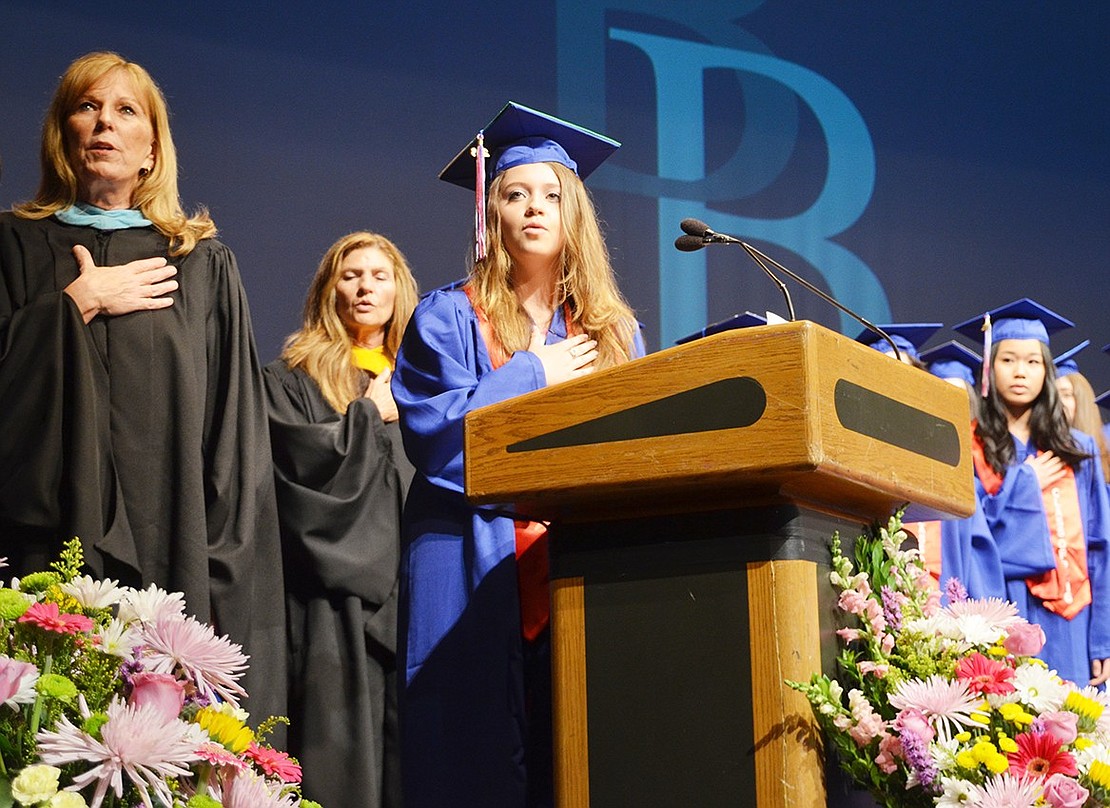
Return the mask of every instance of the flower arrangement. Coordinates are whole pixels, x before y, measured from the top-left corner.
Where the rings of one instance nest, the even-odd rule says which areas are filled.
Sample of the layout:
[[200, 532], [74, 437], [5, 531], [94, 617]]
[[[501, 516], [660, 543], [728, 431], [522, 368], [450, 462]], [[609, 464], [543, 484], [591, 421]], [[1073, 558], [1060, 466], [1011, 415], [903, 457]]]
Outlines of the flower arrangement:
[[949, 581], [943, 606], [915, 549], [901, 549], [906, 539], [900, 513], [856, 542], [853, 561], [845, 557], [838, 537], [833, 537], [831, 582], [839, 592], [838, 607], [850, 623], [837, 631], [844, 646], [838, 658], [839, 680], [816, 673], [808, 683], [787, 683], [807, 696], [817, 720], [845, 772], [884, 806], [978, 806], [982, 808], [1022, 808], [1029, 806], [1084, 808], [1110, 805], [1110, 701], [1106, 692], [1064, 681], [1035, 657], [1045, 642], [1043, 630], [1019, 617], [1015, 605], [998, 599], [970, 600], [957, 580]]
[[152, 587], [137, 590], [79, 575], [83, 560], [79, 541], [73, 539], [50, 570], [27, 575], [0, 588], [0, 807], [75, 808], [141, 805], [154, 808], [321, 808], [299, 794], [301, 771], [295, 760], [264, 742], [282, 718], [269, 718], [252, 731], [238, 700], [246, 694], [238, 681], [248, 666], [240, 647], [185, 613], [184, 597]]

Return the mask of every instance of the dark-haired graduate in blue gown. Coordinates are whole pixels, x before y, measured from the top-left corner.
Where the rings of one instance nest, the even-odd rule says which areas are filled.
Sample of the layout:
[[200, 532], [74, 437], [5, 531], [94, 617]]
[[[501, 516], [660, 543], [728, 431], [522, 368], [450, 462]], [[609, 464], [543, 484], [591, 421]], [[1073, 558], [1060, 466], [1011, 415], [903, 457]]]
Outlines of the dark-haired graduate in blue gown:
[[634, 358], [644, 353], [637, 323], [615, 284], [593, 209], [580, 179], [616, 147], [616, 143], [512, 104], [485, 129], [483, 136], [447, 167], [440, 177], [485, 191], [483, 163], [477, 166], [474, 155], [493, 152], [489, 204], [478, 207], [490, 223], [479, 231], [475, 265], [463, 290], [433, 292], [418, 304], [400, 349], [393, 384], [406, 450], [417, 471], [405, 508], [401, 572], [399, 654], [403, 789], [407, 804], [421, 808], [473, 806], [508, 808], [553, 804], [545, 526], [517, 520], [493, 508], [469, 506], [463, 494], [463, 418], [472, 410]]
[[[1090, 437], [1069, 429], [1058, 399], [1048, 341], [1049, 333], [1073, 324], [1030, 300], [1023, 299], [989, 313], [995, 322], [986, 335], [990, 347], [990, 379], [973, 442], [977, 495], [1000, 552], [1008, 595], [1024, 618], [1043, 627], [1047, 640], [1040, 656], [1057, 674], [1082, 686], [1104, 684], [1110, 676], [1110, 576], [1107, 567], [1107, 540], [1110, 527], [1110, 507], [1100, 464], [1096, 462]], [[980, 317], [956, 327], [971, 336], [980, 330]]]

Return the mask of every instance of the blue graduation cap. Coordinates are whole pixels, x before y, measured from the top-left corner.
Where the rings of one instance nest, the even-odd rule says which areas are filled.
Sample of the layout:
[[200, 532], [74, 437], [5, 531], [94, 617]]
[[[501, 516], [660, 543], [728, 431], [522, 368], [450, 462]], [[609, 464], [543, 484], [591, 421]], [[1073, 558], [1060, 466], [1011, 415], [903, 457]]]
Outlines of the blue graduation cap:
[[500, 173], [515, 166], [543, 162], [551, 162], [563, 165], [584, 179], [620, 147], [620, 143], [601, 134], [515, 102], [510, 102], [440, 171], [439, 178], [462, 187], [475, 189], [476, 258], [480, 260], [485, 257], [485, 196], [487, 180], [491, 181]]
[[1095, 397], [1095, 403], [1101, 407], [1110, 411], [1110, 389]]
[[[878, 324], [877, 327], [887, 333], [900, 351], [915, 359], [919, 359], [919, 348], [942, 327], [943, 323], [893, 323], [891, 324]], [[880, 335], [869, 329], [864, 329], [855, 339], [860, 342], [888, 355], [893, 355], [888, 342]]]
[[921, 352], [920, 360], [927, 365], [929, 372], [933, 375], [943, 379], [960, 379], [965, 381], [969, 384], [974, 385], [974, 374], [981, 366], [982, 362], [980, 356], [958, 341], [952, 340], [929, 350]]
[[1053, 362], [1056, 368], [1056, 376], [1059, 377], [1079, 373], [1079, 369], [1074, 357], [1091, 343], [1089, 339], [1083, 341], [1074, 347], [1062, 353], [1054, 358]]
[[[991, 328], [990, 342], [995, 343], [1008, 339], [1035, 339], [1047, 345], [1051, 334], [1063, 329], [1073, 327], [1074, 323], [1066, 319], [1028, 298], [1023, 298], [988, 312]], [[985, 316], [978, 316], [953, 327], [954, 330], [977, 342], [983, 341]]]
[[685, 336], [675, 341], [676, 345], [685, 343], [714, 334], [729, 330], [763, 325], [767, 325], [767, 319], [760, 315], [747, 311], [705, 327], [701, 330]]

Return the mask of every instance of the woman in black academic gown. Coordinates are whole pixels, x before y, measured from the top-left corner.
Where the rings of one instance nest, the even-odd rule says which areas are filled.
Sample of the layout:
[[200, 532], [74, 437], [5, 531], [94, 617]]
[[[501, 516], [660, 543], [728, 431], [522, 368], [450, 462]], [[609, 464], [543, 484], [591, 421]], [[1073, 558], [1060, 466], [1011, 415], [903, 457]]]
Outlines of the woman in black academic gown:
[[290, 650], [290, 749], [305, 767], [304, 794], [330, 808], [373, 808], [400, 805], [396, 732], [396, 593], [401, 509], [412, 471], [402, 449], [390, 379], [399, 342], [418, 298], [415, 281], [401, 252], [384, 236], [360, 231], [341, 238], [326, 252], [307, 295], [303, 328], [289, 337], [281, 358], [265, 368], [285, 568]]
[[189, 611], [243, 645], [251, 660], [248, 707], [257, 720], [284, 712], [284, 690], [267, 684], [283, 677], [281, 568], [261, 378], [246, 301], [233, 253], [213, 237], [217, 231], [206, 210], [187, 216], [178, 197], [176, 156], [164, 96], [145, 69], [113, 53], [97, 52], [76, 59], [63, 74], [43, 125], [41, 184], [34, 199], [0, 215], [0, 473], [0, 556], [7, 556], [15, 575], [46, 568], [65, 540], [80, 536], [89, 573], [142, 588], [151, 583], [184, 593]]

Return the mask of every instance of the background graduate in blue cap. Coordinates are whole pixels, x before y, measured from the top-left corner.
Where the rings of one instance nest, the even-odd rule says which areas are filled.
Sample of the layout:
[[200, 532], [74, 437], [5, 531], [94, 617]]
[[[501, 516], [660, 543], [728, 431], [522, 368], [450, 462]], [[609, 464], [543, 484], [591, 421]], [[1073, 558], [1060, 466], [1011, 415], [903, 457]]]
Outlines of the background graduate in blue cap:
[[1027, 620], [1041, 625], [1048, 639], [1040, 656], [1066, 680], [1100, 685], [1110, 678], [1110, 580], [1107, 568], [1107, 531], [1110, 526], [1110, 507], [1101, 467], [1093, 461], [1094, 447], [1090, 437], [1068, 429], [1055, 387], [1054, 368], [1048, 346], [1049, 334], [1073, 324], [1026, 297], [955, 327], [969, 337], [983, 336], [985, 348], [984, 401], [972, 444], [979, 500], [1000, 552], [1008, 596]]
[[1089, 382], [1079, 369], [1076, 356], [1091, 343], [1088, 339], [1055, 358], [1057, 390], [1069, 424], [1072, 428], [1092, 437], [1096, 448], [1096, 456], [1102, 468], [1104, 477], [1110, 480], [1110, 452], [1100, 411], [1094, 391]]
[[417, 471], [406, 505], [400, 591], [399, 654], [403, 792], [412, 807], [552, 805], [549, 629], [545, 525], [515, 520], [494, 510], [469, 506], [463, 494], [463, 418], [473, 409], [627, 361], [645, 352], [636, 319], [618, 290], [592, 205], [581, 180], [619, 146], [617, 142], [525, 107], [511, 103], [441, 172], [441, 178], [475, 190], [476, 259], [463, 289], [433, 292], [418, 305], [402, 343], [393, 380], [406, 450]]
[[[878, 324], [878, 328], [887, 333], [900, 352], [900, 361], [923, 369], [924, 366], [920, 358], [919, 351], [924, 344], [942, 327], [943, 323], [890, 323], [888, 324]], [[870, 329], [865, 329], [856, 336], [856, 340], [885, 354], [894, 357], [895, 353], [890, 343], [880, 335]]]

